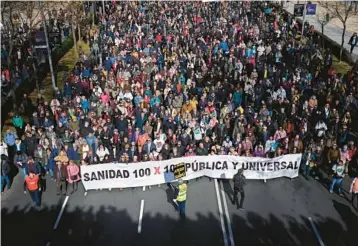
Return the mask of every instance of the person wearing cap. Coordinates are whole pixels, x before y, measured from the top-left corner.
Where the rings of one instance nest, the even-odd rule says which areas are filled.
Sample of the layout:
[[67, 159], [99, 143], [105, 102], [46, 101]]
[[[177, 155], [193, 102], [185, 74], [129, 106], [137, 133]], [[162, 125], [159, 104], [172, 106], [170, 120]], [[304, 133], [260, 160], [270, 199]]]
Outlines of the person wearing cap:
[[40, 183], [40, 179], [39, 174], [35, 174], [34, 172], [30, 171], [28, 176], [25, 178], [24, 187], [24, 194], [28, 193], [27, 192], [26, 190], [28, 190], [34, 206], [37, 211], [41, 210], [40, 192], [41, 190]]
[[175, 201], [177, 203], [178, 207], [179, 214], [181, 218], [185, 218], [185, 211], [187, 195], [187, 189], [188, 187], [186, 183], [181, 179], [179, 179], [178, 182], [178, 186], [177, 191], [178, 193], [176, 198]]
[[[243, 210], [243, 205], [245, 197], [244, 187], [246, 184], [246, 178], [243, 173], [244, 171], [243, 169], [239, 169], [237, 173], [233, 176], [234, 190], [234, 194], [232, 202], [234, 204], [236, 204], [237, 208], [238, 209]], [[240, 202], [238, 200], [238, 194], [239, 192], [241, 197]]]

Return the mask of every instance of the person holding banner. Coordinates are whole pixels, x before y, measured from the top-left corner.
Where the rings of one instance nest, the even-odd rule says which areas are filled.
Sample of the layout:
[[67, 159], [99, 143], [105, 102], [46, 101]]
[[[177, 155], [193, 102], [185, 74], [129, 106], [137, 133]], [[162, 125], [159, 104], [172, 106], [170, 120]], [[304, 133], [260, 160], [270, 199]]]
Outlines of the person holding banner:
[[[232, 203], [237, 205], [237, 209], [244, 210], [243, 205], [245, 197], [244, 187], [246, 184], [246, 178], [243, 173], [244, 170], [243, 169], [239, 169], [237, 173], [238, 174], [235, 174], [233, 178], [234, 186], [234, 194]], [[238, 194], [239, 192], [241, 197], [240, 202], [238, 200]]]

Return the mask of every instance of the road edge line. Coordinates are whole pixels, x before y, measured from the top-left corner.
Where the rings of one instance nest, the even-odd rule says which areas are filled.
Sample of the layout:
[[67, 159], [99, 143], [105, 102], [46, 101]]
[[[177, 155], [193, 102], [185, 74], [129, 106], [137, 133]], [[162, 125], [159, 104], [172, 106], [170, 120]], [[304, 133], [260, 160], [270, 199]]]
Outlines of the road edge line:
[[56, 230], [58, 226], [59, 223], [64, 211], [66, 205], [69, 199], [69, 196], [66, 196], [66, 197], [63, 204], [59, 214], [56, 220], [55, 224], [53, 228], [53, 230]]
[[310, 223], [314, 233], [318, 241], [320, 246], [325, 246], [325, 245], [315, 225], [311, 217], [308, 217], [308, 219]]
[[215, 185], [216, 194], [218, 205], [219, 212], [221, 224], [221, 227], [224, 239], [224, 245], [227, 246], [228, 246], [228, 242], [227, 237], [226, 230], [224, 222], [224, 218], [223, 215], [221, 202], [217, 179], [214, 179], [214, 187]]
[[144, 199], [142, 199], [141, 202], [139, 217], [138, 226], [138, 234], [140, 234], [142, 230], [142, 221], [143, 217], [144, 205]]
[[222, 190], [223, 184], [221, 186], [219, 182], [219, 184], [220, 188], [223, 202], [225, 214], [226, 215], [227, 223], [229, 234], [231, 245], [231, 246], [235, 246], [235, 244], [232, 229], [231, 225], [231, 221], [228, 210], [227, 202], [225, 193], [223, 189]]

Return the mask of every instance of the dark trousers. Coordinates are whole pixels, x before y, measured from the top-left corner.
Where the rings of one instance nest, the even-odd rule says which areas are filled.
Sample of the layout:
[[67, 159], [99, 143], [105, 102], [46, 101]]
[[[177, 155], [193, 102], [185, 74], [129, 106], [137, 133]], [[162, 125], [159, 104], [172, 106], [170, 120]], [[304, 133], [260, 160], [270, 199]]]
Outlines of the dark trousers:
[[350, 53], [352, 54], [353, 52], [353, 48], [354, 50], [355, 45], [351, 45]]
[[186, 200], [180, 202], [176, 202], [178, 203], [178, 207], [179, 213], [181, 217], [185, 217], [185, 210]]
[[8, 156], [10, 160], [13, 160], [15, 155], [16, 150], [16, 146], [15, 145], [9, 146], [8, 144]]
[[23, 127], [15, 127], [17, 134], [17, 135], [20, 139], [23, 133]]
[[354, 200], [356, 200], [356, 209], [358, 209], [358, 193], [352, 193], [352, 195], [351, 202], [353, 206], [354, 204]]
[[67, 187], [67, 182], [66, 180], [62, 181], [61, 180], [56, 182], [57, 194], [61, 194], [62, 193], [64, 195], [66, 195]]
[[32, 200], [36, 205], [36, 206], [40, 206], [41, 205], [40, 200], [40, 192], [37, 188], [37, 190], [31, 191], [29, 191], [30, 196]]
[[75, 190], [76, 192], [78, 188], [78, 182], [72, 182], [71, 187], [72, 185], [72, 194]]
[[[238, 190], [234, 190], [234, 195], [233, 200], [235, 205], [236, 203], [237, 207], [238, 208], [242, 208], [243, 206], [244, 201], [245, 197], [245, 195], [244, 190], [240, 191]], [[238, 193], [240, 193], [240, 203], [238, 200]]]

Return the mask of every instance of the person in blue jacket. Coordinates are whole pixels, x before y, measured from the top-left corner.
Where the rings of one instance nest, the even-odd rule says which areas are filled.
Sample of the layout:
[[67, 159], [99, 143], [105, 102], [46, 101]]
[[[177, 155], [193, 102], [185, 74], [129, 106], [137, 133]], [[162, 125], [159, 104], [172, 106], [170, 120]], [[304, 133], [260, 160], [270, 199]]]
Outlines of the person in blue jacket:
[[36, 174], [41, 174], [41, 169], [39, 164], [34, 161], [33, 157], [29, 156], [27, 160], [27, 163], [25, 167], [25, 171], [26, 175], [29, 175], [30, 172]]
[[47, 163], [44, 167], [46, 171], [46, 173], [47, 171], [52, 179], [54, 176], [53, 172], [56, 165], [56, 161], [53, 159], [59, 154], [57, 148], [53, 148], [52, 151], [49, 147], [46, 151], [47, 151]]

